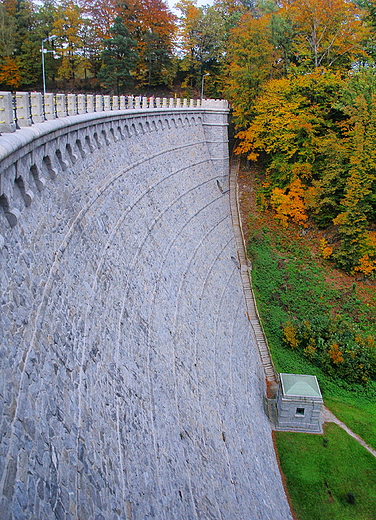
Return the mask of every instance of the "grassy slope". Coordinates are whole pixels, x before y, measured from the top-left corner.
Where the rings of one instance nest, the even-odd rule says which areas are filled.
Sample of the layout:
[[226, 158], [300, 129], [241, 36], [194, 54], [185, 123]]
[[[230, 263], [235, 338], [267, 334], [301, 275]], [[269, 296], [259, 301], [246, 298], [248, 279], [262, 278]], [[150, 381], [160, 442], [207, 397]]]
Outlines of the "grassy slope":
[[283, 345], [281, 325], [290, 318], [309, 319], [316, 315], [331, 311], [335, 307], [341, 307], [342, 314], [351, 318], [356, 316], [359, 326], [368, 332], [376, 334], [375, 318], [369, 306], [363, 304], [357, 297], [355, 292], [347, 295], [344, 302], [343, 291], [330, 287], [324, 275], [311, 259], [306, 258], [306, 251], [298, 252], [296, 244], [293, 251], [276, 251], [270, 239], [270, 234], [264, 230], [252, 243], [249, 248], [249, 254], [253, 262], [252, 278], [258, 306], [276, 367], [279, 372], [308, 373], [317, 375], [326, 405], [342, 420], [368, 443], [376, 449], [376, 382], [366, 385], [349, 385], [342, 381], [331, 378], [302, 356]]
[[[296, 228], [282, 229], [270, 215], [258, 212], [255, 202], [255, 193], [251, 175], [244, 171], [240, 180], [242, 218], [248, 244], [248, 253], [253, 265], [252, 276], [257, 303], [277, 371], [314, 374], [318, 378], [326, 406], [370, 445], [376, 449], [376, 381], [366, 385], [350, 385], [338, 379], [329, 377], [297, 352], [285, 347], [282, 342], [281, 324], [290, 318], [305, 319], [324, 313], [341, 314], [356, 322], [363, 331], [376, 335], [376, 286], [368, 286], [337, 271], [320, 258], [318, 247], [320, 235], [311, 229], [303, 238]], [[299, 520], [376, 520], [376, 462], [374, 457], [335, 424], [326, 424], [324, 437], [329, 440], [326, 448], [323, 444], [323, 436], [282, 432], [275, 432], [276, 446], [294, 510]], [[348, 492], [355, 495], [355, 504], [350, 504], [346, 499]]]

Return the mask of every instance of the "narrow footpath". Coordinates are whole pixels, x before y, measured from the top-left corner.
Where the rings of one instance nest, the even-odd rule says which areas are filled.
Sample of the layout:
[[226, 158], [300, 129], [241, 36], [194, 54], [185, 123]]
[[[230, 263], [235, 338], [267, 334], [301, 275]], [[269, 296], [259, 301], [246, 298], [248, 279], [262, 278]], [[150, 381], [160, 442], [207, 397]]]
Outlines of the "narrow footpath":
[[369, 452], [376, 458], [376, 450], [371, 447], [359, 436], [346, 426], [346, 424], [339, 420], [328, 408], [324, 407], [323, 412], [324, 422], [332, 422], [336, 424], [344, 430], [360, 444]]

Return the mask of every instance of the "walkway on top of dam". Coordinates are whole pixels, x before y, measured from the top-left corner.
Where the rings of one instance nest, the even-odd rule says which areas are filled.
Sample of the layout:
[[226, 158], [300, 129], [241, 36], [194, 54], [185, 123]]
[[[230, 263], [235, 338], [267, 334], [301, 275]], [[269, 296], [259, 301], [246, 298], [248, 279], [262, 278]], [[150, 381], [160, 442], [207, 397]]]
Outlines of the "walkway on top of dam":
[[[16, 350], [11, 350], [11, 328], [6, 336], [10, 368], [18, 366], [23, 372], [14, 383], [15, 420], [6, 437], [7, 461], [18, 460], [13, 491], [5, 490], [12, 501], [13, 518], [34, 518], [37, 510], [39, 519], [60, 518], [146, 520], [289, 520], [291, 516], [274, 451], [270, 425], [263, 409], [265, 378], [252, 325], [248, 318], [229, 200], [229, 187], [213, 167], [200, 128], [166, 129], [164, 134], [142, 135], [112, 143], [110, 151], [96, 150], [87, 159], [70, 164], [49, 183], [31, 209], [26, 208], [20, 224], [5, 235], [4, 258], [11, 251], [35, 267], [35, 280], [31, 280], [28, 320], [17, 325], [23, 333]], [[18, 298], [26, 283], [19, 273]], [[18, 259], [13, 270], [23, 268]]]

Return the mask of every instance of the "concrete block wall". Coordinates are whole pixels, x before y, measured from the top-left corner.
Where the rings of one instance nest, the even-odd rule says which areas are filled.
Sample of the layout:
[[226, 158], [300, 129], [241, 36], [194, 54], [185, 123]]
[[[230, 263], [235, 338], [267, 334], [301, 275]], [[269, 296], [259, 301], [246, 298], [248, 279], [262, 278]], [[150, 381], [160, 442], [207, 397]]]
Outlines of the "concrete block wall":
[[[254, 519], [287, 520], [291, 518], [274, 453], [269, 422], [263, 411], [264, 377], [245, 307], [230, 216], [227, 184], [221, 191], [217, 183], [225, 177], [227, 149], [207, 142], [209, 114], [183, 107], [179, 113], [157, 108], [151, 113], [86, 114], [53, 120], [0, 137], [1, 170], [0, 253], [1, 393], [0, 519], [61, 520], [125, 520]], [[219, 128], [224, 128], [222, 113], [219, 109]]]
[[[302, 399], [281, 398], [277, 399], [278, 421], [278, 425], [279, 429], [287, 429], [316, 432], [321, 431], [321, 423], [322, 399], [319, 400], [309, 399], [310, 398]], [[297, 414], [296, 411], [299, 407], [303, 407], [305, 412], [303, 417]]]

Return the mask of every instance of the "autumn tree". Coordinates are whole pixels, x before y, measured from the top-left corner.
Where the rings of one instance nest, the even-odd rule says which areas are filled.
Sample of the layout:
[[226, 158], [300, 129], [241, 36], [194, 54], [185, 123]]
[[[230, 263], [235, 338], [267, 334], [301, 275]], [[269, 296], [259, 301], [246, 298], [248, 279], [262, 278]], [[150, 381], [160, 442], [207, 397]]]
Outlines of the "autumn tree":
[[0, 57], [10, 57], [13, 53], [14, 49], [16, 45], [16, 38], [17, 26], [15, 14], [15, 9], [8, 9], [4, 3], [0, 3]]
[[[140, 15], [138, 22], [139, 26], [137, 30], [131, 34], [137, 36], [138, 46], [137, 50], [139, 57], [137, 64], [137, 77], [140, 84], [149, 86], [166, 85], [171, 83], [172, 79], [171, 75], [174, 40], [176, 29], [176, 18], [163, 0], [141, 0]], [[127, 21], [123, 22], [127, 25]]]
[[355, 3], [345, 0], [296, 0], [292, 2], [286, 1], [282, 9], [282, 14], [292, 25], [294, 31], [293, 44], [296, 59], [299, 65], [310, 70], [314, 67], [341, 68], [349, 68], [353, 62], [366, 54], [363, 48], [363, 43], [369, 32], [362, 18], [362, 13]]
[[[285, 213], [285, 219], [290, 218], [294, 221], [305, 222], [305, 217], [296, 218], [291, 200], [298, 187], [300, 192], [295, 198], [295, 202], [301, 204], [300, 215], [305, 215], [308, 210], [314, 215], [320, 203], [322, 192], [321, 182], [328, 176], [335, 184], [340, 183], [341, 173], [341, 165], [337, 154], [334, 159], [331, 154], [339, 139], [340, 130], [337, 126], [334, 105], [338, 101], [342, 80], [339, 74], [317, 69], [314, 73], [298, 75], [269, 81], [264, 86], [254, 105], [254, 117], [247, 129], [238, 133], [240, 140], [237, 153], [246, 153], [250, 160], [256, 161], [261, 153], [264, 157], [266, 179], [268, 183], [268, 197], [278, 214]], [[332, 213], [330, 218], [334, 218], [337, 213]], [[294, 184], [298, 178], [300, 185]]]
[[100, 41], [109, 36], [111, 27], [113, 26], [115, 18], [120, 15], [121, 9], [121, 3], [116, 0], [81, 0], [79, 4], [83, 17], [93, 21], [93, 27], [96, 36]]
[[88, 66], [82, 51], [83, 44], [82, 39], [82, 30], [84, 26], [84, 20], [82, 12], [78, 5], [71, 0], [63, 0], [58, 7], [55, 20], [53, 24], [54, 34], [57, 36], [56, 45], [58, 52], [61, 57], [61, 64], [58, 71], [60, 76], [65, 79], [74, 79], [79, 72], [83, 72], [84, 68]]
[[372, 234], [376, 221], [376, 154], [374, 145], [376, 138], [376, 80], [373, 70], [354, 72], [344, 77], [338, 72], [317, 69], [309, 74], [305, 73], [270, 81], [265, 84], [254, 106], [254, 117], [247, 129], [237, 135], [242, 139], [237, 152], [246, 153], [250, 160], [257, 160], [260, 155], [264, 155], [264, 171], [265, 181], [261, 192], [266, 205], [273, 209], [278, 220], [285, 225], [290, 221], [305, 226], [309, 217], [321, 227], [331, 227], [333, 236], [333, 244], [330, 251], [325, 247], [325, 257], [334, 259], [339, 266], [349, 272], [356, 270], [370, 276], [376, 275], [376, 244]]
[[21, 76], [19, 62], [14, 52], [16, 46], [17, 30], [16, 18], [12, 10], [7, 9], [3, 2], [0, 5], [0, 82], [7, 88], [18, 88], [21, 82]]
[[241, 127], [247, 124], [251, 118], [253, 106], [265, 82], [271, 79], [281, 77], [284, 73], [284, 49], [281, 41], [285, 39], [283, 35], [288, 33], [288, 27], [277, 13], [270, 12], [255, 19], [250, 12], [243, 16], [239, 24], [231, 33], [228, 49], [226, 76], [227, 76], [225, 92], [227, 97], [231, 100], [236, 124]]
[[226, 48], [226, 29], [224, 19], [220, 11], [215, 7], [198, 7], [196, 0], [181, 0], [176, 7], [181, 11], [179, 36], [180, 42], [180, 53], [182, 56], [181, 67], [185, 74], [185, 79], [182, 85], [187, 88], [188, 92], [199, 92], [201, 88], [203, 75], [210, 72], [205, 85], [211, 85], [214, 91], [216, 79], [219, 75], [219, 68], [223, 61]]
[[18, 88], [22, 85], [27, 86], [31, 84], [40, 71], [40, 34], [38, 31], [38, 24], [36, 8], [32, 2], [26, 0], [16, 1], [9, 0], [0, 5], [0, 81], [7, 86], [11, 88]]

